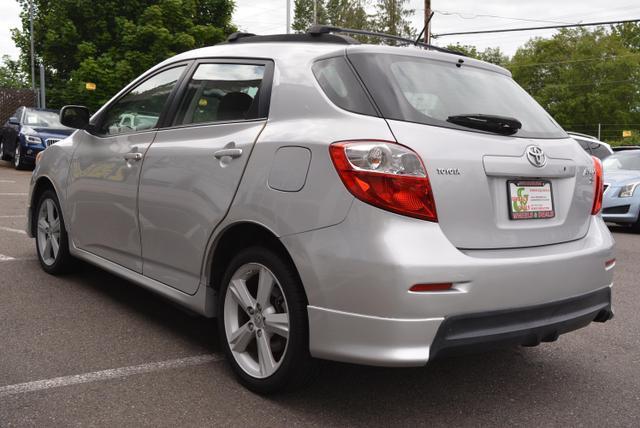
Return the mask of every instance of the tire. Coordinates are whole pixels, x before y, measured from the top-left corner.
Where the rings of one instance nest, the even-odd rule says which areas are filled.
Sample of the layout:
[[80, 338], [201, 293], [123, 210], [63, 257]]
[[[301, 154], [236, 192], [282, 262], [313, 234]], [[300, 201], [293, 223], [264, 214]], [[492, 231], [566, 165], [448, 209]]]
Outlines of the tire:
[[17, 141], [15, 152], [13, 158], [13, 164], [16, 170], [21, 170], [26, 169], [26, 165], [23, 158], [21, 145]]
[[[36, 247], [39, 261], [44, 271], [53, 275], [57, 275], [69, 272], [73, 266], [75, 259], [69, 254], [69, 242], [57, 195], [51, 190], [46, 190], [39, 198], [34, 218], [36, 229]], [[58, 249], [55, 251], [56, 243]]]
[[[293, 390], [307, 383], [315, 372], [315, 363], [309, 352], [307, 302], [302, 285], [293, 267], [274, 251], [263, 247], [252, 247], [242, 251], [232, 259], [223, 278], [218, 299], [218, 322], [219, 336], [227, 359], [240, 383], [258, 394], [268, 394]], [[286, 340], [283, 333], [287, 329]], [[262, 292], [271, 289], [270, 293]]]
[[0, 160], [6, 161], [10, 159], [10, 158], [5, 152], [4, 147], [4, 143], [2, 138], [0, 136]]

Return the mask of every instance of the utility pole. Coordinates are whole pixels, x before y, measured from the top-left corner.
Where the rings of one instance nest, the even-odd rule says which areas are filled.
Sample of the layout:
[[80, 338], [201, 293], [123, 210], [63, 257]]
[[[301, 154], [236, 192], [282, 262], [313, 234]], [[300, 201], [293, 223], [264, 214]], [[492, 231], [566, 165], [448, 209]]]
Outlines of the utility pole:
[[315, 26], [317, 23], [317, 0], [314, 0], [313, 3], [313, 22]]
[[424, 39], [424, 43], [429, 44], [430, 44], [431, 34], [431, 28], [430, 21], [432, 12], [431, 9], [431, 0], [424, 0], [424, 18], [425, 28]]
[[46, 103], [45, 76], [45, 72], [44, 65], [42, 64], [41, 63], [39, 68], [40, 74], [40, 108], [46, 108]]
[[598, 123], [598, 133], [597, 131], [598, 136], [598, 140], [601, 140], [601, 123]]
[[291, 0], [286, 0], [286, 33], [288, 34], [290, 33], [291, 25]]
[[29, 5], [29, 9], [30, 31], [30, 43], [31, 65], [32, 89], [35, 93], [36, 88], [35, 81], [35, 60], [34, 45], [33, 22], [33, 0], [30, 0]]

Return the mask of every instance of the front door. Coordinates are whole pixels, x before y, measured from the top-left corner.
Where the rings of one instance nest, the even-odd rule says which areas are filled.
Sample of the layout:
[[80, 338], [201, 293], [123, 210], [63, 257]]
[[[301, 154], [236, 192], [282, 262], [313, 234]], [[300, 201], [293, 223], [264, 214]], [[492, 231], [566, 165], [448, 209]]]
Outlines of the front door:
[[268, 89], [272, 66], [269, 62], [242, 61], [221, 63], [203, 62], [198, 64], [184, 89], [180, 100], [176, 100], [175, 116], [171, 127], [159, 131], [145, 158], [140, 182], [139, 205], [144, 275], [188, 293], [195, 293], [199, 284], [203, 259], [208, 241], [215, 227], [224, 217], [232, 201], [253, 146], [266, 122], [269, 94]]
[[[171, 94], [186, 66], [182, 65], [162, 71], [145, 80], [111, 105], [101, 114], [94, 132], [79, 131], [74, 136], [76, 147], [71, 164], [68, 190], [69, 224], [73, 243], [76, 247], [94, 254], [137, 272], [142, 273], [140, 237], [137, 212], [137, 197], [139, 177], [145, 153], [155, 137], [159, 119], [169, 100]], [[128, 121], [123, 118], [135, 118], [135, 121]]]

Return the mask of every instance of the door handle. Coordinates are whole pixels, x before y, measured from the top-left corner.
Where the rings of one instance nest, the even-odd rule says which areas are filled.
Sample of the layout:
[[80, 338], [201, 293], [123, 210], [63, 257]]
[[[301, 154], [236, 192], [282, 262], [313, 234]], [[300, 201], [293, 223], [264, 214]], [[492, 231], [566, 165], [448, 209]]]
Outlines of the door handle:
[[242, 149], [238, 148], [230, 148], [226, 149], [217, 150], [214, 154], [215, 159], [220, 159], [227, 156], [233, 158], [237, 158], [241, 156], [242, 154]]
[[135, 152], [132, 152], [124, 154], [124, 159], [128, 161], [139, 161], [141, 160], [143, 156], [142, 153]]

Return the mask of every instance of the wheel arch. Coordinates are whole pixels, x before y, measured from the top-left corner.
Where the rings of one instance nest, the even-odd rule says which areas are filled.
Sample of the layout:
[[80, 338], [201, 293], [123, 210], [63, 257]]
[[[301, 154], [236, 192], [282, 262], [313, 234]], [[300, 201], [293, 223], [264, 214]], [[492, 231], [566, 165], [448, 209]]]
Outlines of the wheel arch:
[[227, 266], [232, 259], [240, 250], [254, 246], [264, 246], [278, 253], [293, 268], [300, 283], [306, 298], [306, 291], [298, 270], [287, 248], [274, 232], [259, 223], [245, 221], [231, 224], [224, 228], [215, 239], [207, 258], [205, 275], [207, 279], [207, 283], [211, 288], [217, 292], [219, 288]]
[[[35, 236], [36, 230], [37, 203], [38, 203], [40, 197], [45, 191], [50, 190], [55, 193], [59, 203], [60, 203], [60, 198], [56, 188], [51, 179], [46, 176], [40, 176], [34, 184], [29, 206], [30, 206], [29, 214], [30, 218], [29, 226], [30, 236]], [[61, 206], [60, 215], [62, 215], [64, 220], [64, 211]], [[65, 227], [66, 229], [66, 222], [64, 221]]]

